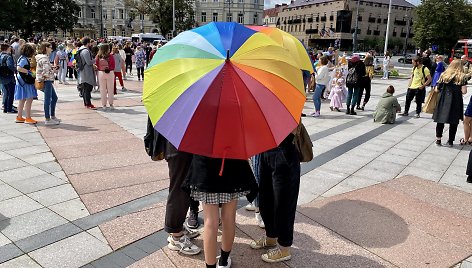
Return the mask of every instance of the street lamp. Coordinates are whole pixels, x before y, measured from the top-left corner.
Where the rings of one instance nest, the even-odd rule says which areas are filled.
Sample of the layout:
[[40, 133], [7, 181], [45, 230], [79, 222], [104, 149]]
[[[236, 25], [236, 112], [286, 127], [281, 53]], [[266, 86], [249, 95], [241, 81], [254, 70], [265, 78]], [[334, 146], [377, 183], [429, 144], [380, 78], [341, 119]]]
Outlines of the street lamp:
[[389, 7], [387, 23], [386, 33], [384, 49], [384, 55], [386, 55], [388, 47], [388, 41], [390, 25], [391, 14], [392, 4], [392, 0], [390, 0], [389, 3]]
[[403, 53], [406, 60], [407, 48], [408, 43], [408, 39], [410, 32], [410, 30], [411, 18], [412, 20], [411, 15], [410, 17], [408, 13], [404, 15], [407, 19], [407, 30], [405, 38], [405, 43]]
[[173, 7], [172, 5], [173, 14], [172, 12], [173, 18], [173, 25], [172, 38], [174, 37], [176, 29], [175, 26], [175, 0], [173, 0], [172, 3]]
[[356, 16], [355, 29], [353, 36], [353, 52], [355, 52], [357, 51], [358, 35], [358, 30], [359, 12], [360, 0], [357, 0]]

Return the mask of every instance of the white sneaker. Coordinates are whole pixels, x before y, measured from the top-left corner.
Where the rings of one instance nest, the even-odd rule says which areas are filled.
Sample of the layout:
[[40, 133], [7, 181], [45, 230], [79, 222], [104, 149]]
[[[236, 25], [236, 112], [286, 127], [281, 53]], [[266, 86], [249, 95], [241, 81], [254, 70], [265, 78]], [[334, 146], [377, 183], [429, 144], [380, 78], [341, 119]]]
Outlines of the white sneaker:
[[50, 119], [51, 120], [46, 120], [44, 124], [47, 125], [58, 125], [60, 122]]
[[124, 92], [129, 91], [124, 87], [122, 87], [121, 91]]
[[178, 251], [183, 254], [188, 255], [194, 255], [199, 254], [201, 250], [198, 246], [194, 245], [186, 235], [184, 235], [177, 240], [175, 240], [172, 236], [171, 234], [167, 239], [168, 243], [168, 248], [171, 250]]
[[249, 204], [245, 206], [245, 209], [248, 211], [255, 211], [255, 205], [254, 207], [253, 203], [249, 203]]
[[52, 120], [59, 122], [59, 123], [63, 121], [62, 120], [56, 117], [51, 117], [51, 121]]
[[259, 227], [264, 229], [265, 227], [265, 225], [260, 213], [261, 212], [256, 212], [255, 215], [256, 220]]
[[115, 107], [112, 105], [110, 105], [110, 110], [115, 110]]
[[232, 260], [231, 262], [231, 257], [228, 257], [227, 264], [228, 265], [224, 266], [219, 265], [219, 258], [222, 256], [218, 256], [217, 259], [217, 268], [230, 268], [231, 266]]

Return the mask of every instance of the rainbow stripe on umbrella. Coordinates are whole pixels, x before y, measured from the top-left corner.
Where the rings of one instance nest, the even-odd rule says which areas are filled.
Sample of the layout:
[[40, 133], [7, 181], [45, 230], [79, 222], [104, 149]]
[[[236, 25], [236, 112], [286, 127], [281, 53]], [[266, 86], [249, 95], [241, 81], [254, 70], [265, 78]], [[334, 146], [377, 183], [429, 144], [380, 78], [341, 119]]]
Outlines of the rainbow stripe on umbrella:
[[182, 151], [218, 158], [246, 159], [251, 156], [275, 147], [298, 125], [306, 98], [301, 69], [312, 67], [307, 55], [306, 62], [296, 55], [299, 50], [289, 50], [271, 36], [235, 23], [227, 23], [219, 22], [206, 25], [180, 34], [158, 50], [145, 73], [143, 96], [143, 102], [155, 128], [175, 146]]

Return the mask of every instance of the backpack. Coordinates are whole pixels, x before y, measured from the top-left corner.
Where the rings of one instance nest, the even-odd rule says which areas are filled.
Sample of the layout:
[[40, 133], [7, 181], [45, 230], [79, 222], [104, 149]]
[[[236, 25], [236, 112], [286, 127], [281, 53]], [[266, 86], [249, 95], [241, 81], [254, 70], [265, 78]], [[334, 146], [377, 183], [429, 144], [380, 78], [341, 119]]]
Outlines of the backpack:
[[297, 126], [293, 143], [294, 143], [299, 155], [300, 162], [310, 162], [313, 158], [314, 157], [313, 150], [313, 145], [310, 137], [305, 127], [301, 121], [300, 122], [298, 126]]
[[7, 62], [8, 58], [8, 54], [4, 54], [2, 53], [1, 55], [3, 56], [1, 61], [0, 64], [0, 77], [3, 78], [7, 78], [11, 77], [14, 73], [8, 66]]
[[[427, 68], [424, 64], [422, 67], [422, 74], [423, 76], [422, 81], [426, 81], [426, 76], [424, 71], [426, 67]], [[432, 83], [430, 81], [427, 85], [426, 83], [425, 86], [428, 86]], [[417, 67], [414, 67], [413, 72], [414, 75], [414, 72]]]
[[348, 70], [348, 72], [346, 80], [346, 84], [348, 87], [352, 87], [358, 84], [359, 78], [359, 76], [356, 70], [355, 66]]
[[84, 60], [81, 55], [81, 52], [86, 49], [85, 48], [83, 49], [79, 49], [75, 55], [74, 58], [76, 62], [76, 66], [79, 71], [83, 70], [85, 66], [85, 64]]

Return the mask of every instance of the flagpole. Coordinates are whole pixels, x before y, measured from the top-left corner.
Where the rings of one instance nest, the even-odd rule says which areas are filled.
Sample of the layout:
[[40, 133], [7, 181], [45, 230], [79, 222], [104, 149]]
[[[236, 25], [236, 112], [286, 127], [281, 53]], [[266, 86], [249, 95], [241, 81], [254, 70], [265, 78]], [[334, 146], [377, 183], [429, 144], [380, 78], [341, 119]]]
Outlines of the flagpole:
[[356, 52], [357, 48], [357, 47], [358, 39], [357, 41], [358, 36], [357, 31], [358, 33], [358, 26], [359, 12], [360, 0], [357, 0], [356, 18], [355, 27], [355, 31], [353, 37], [353, 52]]
[[390, 0], [389, 3], [389, 7], [387, 23], [386, 34], [384, 48], [384, 55], [386, 55], [388, 48], [388, 41], [390, 25], [391, 14], [392, 4], [392, 0]]

